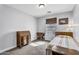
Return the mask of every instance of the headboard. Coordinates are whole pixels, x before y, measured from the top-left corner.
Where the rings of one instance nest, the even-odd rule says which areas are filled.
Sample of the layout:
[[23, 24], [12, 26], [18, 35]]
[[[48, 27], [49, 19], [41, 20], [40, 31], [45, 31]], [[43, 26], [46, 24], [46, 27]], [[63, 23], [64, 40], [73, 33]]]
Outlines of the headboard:
[[71, 36], [73, 39], [73, 32], [55, 32], [55, 36], [60, 35], [64, 35]]

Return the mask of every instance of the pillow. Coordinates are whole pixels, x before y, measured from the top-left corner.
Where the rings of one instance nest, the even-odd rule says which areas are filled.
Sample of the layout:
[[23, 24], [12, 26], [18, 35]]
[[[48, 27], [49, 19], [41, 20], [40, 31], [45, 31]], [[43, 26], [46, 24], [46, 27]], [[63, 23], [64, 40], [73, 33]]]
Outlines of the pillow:
[[67, 39], [71, 38], [72, 38], [72, 37], [65, 35], [58, 35], [58, 37], [63, 38], [69, 38]]
[[66, 37], [63, 35], [58, 35], [58, 37], [62, 38]]

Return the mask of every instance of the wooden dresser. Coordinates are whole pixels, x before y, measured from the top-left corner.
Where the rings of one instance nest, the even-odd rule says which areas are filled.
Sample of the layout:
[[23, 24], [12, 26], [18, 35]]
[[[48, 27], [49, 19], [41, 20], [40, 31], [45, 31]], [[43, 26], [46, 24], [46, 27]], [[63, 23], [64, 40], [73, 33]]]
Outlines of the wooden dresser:
[[31, 41], [31, 35], [29, 31], [17, 31], [17, 47], [21, 48], [22, 47], [30, 43]]

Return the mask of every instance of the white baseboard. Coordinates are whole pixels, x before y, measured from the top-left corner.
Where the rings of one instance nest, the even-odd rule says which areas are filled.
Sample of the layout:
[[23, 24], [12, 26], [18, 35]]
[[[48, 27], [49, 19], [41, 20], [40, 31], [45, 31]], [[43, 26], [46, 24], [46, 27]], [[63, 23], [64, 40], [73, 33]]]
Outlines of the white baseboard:
[[13, 46], [2, 50], [0, 50], [0, 53], [7, 51], [16, 47], [17, 46]]

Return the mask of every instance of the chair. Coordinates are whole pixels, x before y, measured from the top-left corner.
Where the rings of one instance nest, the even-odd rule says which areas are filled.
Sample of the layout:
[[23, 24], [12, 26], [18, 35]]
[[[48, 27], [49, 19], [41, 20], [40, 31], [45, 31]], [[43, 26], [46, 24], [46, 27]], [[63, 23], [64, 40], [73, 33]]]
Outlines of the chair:
[[37, 33], [37, 39], [44, 40], [45, 38], [44, 39], [45, 33], [39, 32], [37, 32]]

